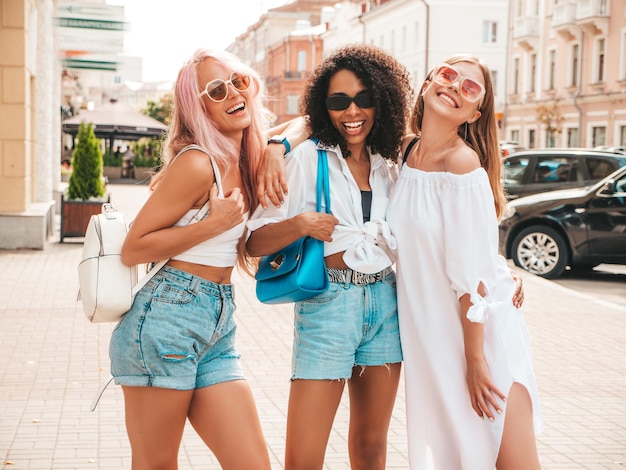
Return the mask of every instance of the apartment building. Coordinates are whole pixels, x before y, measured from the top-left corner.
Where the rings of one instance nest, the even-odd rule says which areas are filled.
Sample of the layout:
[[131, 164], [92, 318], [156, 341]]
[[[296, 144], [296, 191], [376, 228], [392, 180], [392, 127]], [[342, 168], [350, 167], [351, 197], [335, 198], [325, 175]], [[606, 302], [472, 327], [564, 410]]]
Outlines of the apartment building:
[[520, 142], [524, 147], [575, 147], [618, 146], [626, 145], [626, 9], [624, 0], [513, 0], [510, 12], [511, 28], [506, 106], [504, 128], [506, 139]]

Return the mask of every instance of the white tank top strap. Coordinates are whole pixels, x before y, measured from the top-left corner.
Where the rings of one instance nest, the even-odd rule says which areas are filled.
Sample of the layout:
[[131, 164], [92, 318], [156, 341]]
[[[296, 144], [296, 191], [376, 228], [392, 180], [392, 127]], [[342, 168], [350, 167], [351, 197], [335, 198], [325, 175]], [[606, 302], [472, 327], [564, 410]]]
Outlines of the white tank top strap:
[[190, 144], [179, 151], [170, 162], [171, 164], [181, 155], [185, 152], [191, 150], [197, 150], [202, 152], [209, 156], [210, 161], [213, 169], [218, 190], [218, 196], [223, 198], [224, 194], [222, 186], [221, 177], [219, 170], [212, 156], [204, 149], [196, 144]]

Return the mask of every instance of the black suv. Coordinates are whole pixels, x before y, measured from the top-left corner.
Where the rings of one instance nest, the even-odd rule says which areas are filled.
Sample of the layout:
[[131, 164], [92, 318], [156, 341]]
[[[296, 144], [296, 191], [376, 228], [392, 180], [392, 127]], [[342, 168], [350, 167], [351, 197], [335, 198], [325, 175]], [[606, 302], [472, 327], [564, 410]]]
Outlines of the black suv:
[[503, 185], [509, 199], [553, 190], [587, 186], [607, 176], [626, 164], [626, 155], [622, 153], [601, 151], [589, 149], [552, 149], [536, 149], [518, 152], [508, 157], [503, 160]]
[[549, 279], [557, 277], [569, 266], [574, 269], [590, 269], [601, 263], [616, 264], [626, 264], [626, 165], [610, 176], [591, 186], [532, 195], [509, 202], [499, 226], [500, 253], [507, 258], [512, 258], [516, 265], [530, 272]]

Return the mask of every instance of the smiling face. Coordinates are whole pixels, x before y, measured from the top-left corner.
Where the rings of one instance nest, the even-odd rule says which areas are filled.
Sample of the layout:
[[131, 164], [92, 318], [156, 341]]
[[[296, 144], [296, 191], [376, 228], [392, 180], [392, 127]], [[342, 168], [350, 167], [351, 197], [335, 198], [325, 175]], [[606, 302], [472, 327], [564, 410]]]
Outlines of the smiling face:
[[[251, 118], [248, 109], [249, 90], [239, 91], [230, 83], [228, 83], [228, 96], [222, 102], [214, 102], [205, 94], [198, 98], [203, 100], [207, 114], [214, 123], [225, 135], [237, 140], [241, 140], [244, 129], [250, 126]], [[231, 78], [232, 70], [228, 69], [216, 60], [209, 58], [199, 64], [197, 70], [200, 89], [197, 94], [203, 93], [208, 82], [217, 79], [227, 81]]]
[[482, 102], [474, 97], [468, 98], [467, 91], [462, 92], [461, 86], [473, 83], [478, 84], [484, 89], [485, 86], [482, 71], [479, 65], [473, 63], [460, 61], [453, 64], [452, 66], [459, 75], [455, 80], [447, 84], [443, 84], [441, 81], [433, 80], [429, 82], [425, 90], [425, 99], [429, 97], [435, 98], [431, 102], [434, 107], [445, 110], [450, 109], [460, 110], [458, 117], [464, 119], [460, 122], [466, 121], [471, 123], [480, 117], [480, 111], [477, 110]]
[[[360, 154], [365, 144], [366, 139], [374, 124], [375, 112], [375, 107], [364, 108], [360, 108], [354, 101], [349, 104], [348, 108], [341, 110], [328, 110], [329, 116], [334, 126], [341, 134], [345, 140], [348, 148], [352, 153], [356, 155]], [[327, 96], [345, 96], [353, 98], [366, 89], [356, 75], [352, 72], [348, 70], [340, 70], [330, 78]]]

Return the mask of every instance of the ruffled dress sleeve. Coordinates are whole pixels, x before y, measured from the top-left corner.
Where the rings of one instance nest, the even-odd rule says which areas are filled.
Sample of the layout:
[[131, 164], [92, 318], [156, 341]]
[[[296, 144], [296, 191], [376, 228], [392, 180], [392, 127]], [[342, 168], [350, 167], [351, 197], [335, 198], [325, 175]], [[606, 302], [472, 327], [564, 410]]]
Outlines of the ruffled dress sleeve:
[[[472, 304], [466, 316], [470, 321], [483, 323], [496, 308], [497, 298], [495, 294], [498, 272], [498, 230], [493, 195], [486, 172], [481, 168], [468, 174], [460, 175], [449, 174], [444, 183], [448, 187], [442, 188], [441, 199], [444, 227], [445, 256], [446, 270], [452, 287], [458, 298], [469, 293]], [[479, 295], [479, 287], [483, 283], [485, 296]]]

